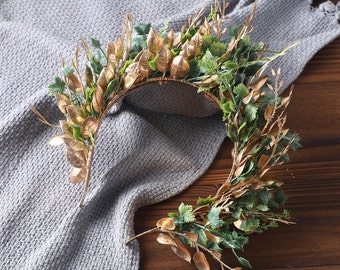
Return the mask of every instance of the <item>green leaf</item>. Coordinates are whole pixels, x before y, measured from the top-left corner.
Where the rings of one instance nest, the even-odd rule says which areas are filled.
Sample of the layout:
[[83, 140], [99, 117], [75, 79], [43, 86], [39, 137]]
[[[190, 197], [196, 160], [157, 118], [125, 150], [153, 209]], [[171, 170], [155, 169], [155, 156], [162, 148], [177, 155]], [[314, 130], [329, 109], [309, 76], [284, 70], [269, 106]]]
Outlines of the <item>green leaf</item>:
[[211, 50], [212, 55], [219, 57], [223, 55], [225, 53], [226, 49], [226, 45], [220, 42], [214, 42], [214, 44], [213, 42], [209, 48], [210, 52]]
[[251, 104], [247, 104], [247, 106], [245, 108], [245, 116], [249, 122], [250, 122], [256, 119], [257, 115], [257, 110], [259, 109], [255, 106]]
[[136, 25], [134, 28], [138, 35], [145, 36], [149, 33], [151, 26], [151, 24], [150, 23], [146, 24], [143, 23]]
[[233, 90], [233, 92], [237, 95], [239, 99], [242, 99], [247, 96], [249, 92], [248, 91], [247, 87], [242, 83], [240, 84], [238, 84]]
[[284, 205], [284, 204], [288, 197], [287, 196], [282, 189], [280, 189], [276, 191], [274, 195], [274, 199], [276, 203], [277, 203], [281, 206]]
[[271, 192], [265, 189], [260, 190], [257, 194], [258, 203], [263, 204], [267, 205], [269, 201], [270, 200], [272, 195]]
[[73, 138], [77, 139], [81, 138], [81, 131], [80, 127], [76, 125], [73, 125], [71, 126], [73, 134]]
[[193, 213], [192, 214], [193, 208], [193, 206], [189, 205], [184, 205], [184, 203], [181, 203], [181, 204], [178, 209], [179, 209], [179, 213], [181, 218], [182, 218], [183, 222], [187, 223], [195, 221], [195, 217]]
[[204, 198], [199, 197], [197, 200], [197, 205], [201, 206], [206, 205], [213, 205], [215, 201], [215, 199], [209, 195], [208, 197]]
[[73, 68], [66, 65], [65, 65], [62, 70], [63, 73], [65, 77], [69, 77], [69, 74], [74, 72], [74, 69]]
[[228, 70], [234, 70], [238, 68], [239, 67], [238, 63], [236, 63], [232, 61], [227, 61], [223, 63], [223, 66]]
[[256, 209], [260, 211], [265, 212], [269, 210], [269, 207], [267, 205], [263, 204], [258, 204], [256, 207]]
[[208, 221], [207, 225], [210, 225], [212, 229], [215, 229], [221, 227], [224, 223], [223, 221], [219, 219], [220, 212], [221, 208], [219, 207], [212, 206], [208, 214], [208, 218], [209, 222]]
[[162, 38], [163, 40], [167, 35], [167, 30], [169, 25], [169, 21], [166, 21], [162, 24], [164, 25], [160, 27], [159, 30], [160, 35]]
[[94, 38], [91, 38], [91, 45], [96, 48], [101, 48], [101, 44], [100, 41]]
[[218, 73], [219, 66], [217, 62], [217, 57], [212, 55], [212, 54], [208, 49], [202, 58], [198, 62], [199, 67], [202, 73], [206, 74], [207, 75], [214, 75]]
[[157, 69], [156, 64], [157, 64], [157, 60], [159, 55], [157, 55], [153, 60], [149, 61], [148, 62], [149, 67], [154, 71], [158, 70]]
[[63, 94], [64, 91], [66, 87], [66, 84], [64, 80], [63, 81], [60, 77], [56, 77], [55, 76], [54, 81], [52, 84], [48, 85], [48, 89], [51, 95], [54, 95], [58, 93]]
[[87, 103], [91, 104], [92, 102], [93, 94], [95, 89], [94, 87], [90, 88], [88, 86], [85, 90], [85, 99]]
[[238, 257], [238, 259], [239, 263], [244, 267], [253, 269], [252, 268], [252, 267], [249, 261], [246, 259], [242, 257]]

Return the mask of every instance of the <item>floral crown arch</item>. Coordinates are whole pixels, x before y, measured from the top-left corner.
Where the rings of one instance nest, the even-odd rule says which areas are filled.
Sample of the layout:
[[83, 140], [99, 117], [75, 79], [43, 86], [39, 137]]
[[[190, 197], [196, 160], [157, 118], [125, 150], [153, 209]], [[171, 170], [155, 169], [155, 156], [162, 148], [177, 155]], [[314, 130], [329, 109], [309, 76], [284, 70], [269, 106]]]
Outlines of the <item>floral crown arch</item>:
[[[82, 207], [89, 189], [91, 169], [99, 126], [111, 107], [132, 91], [138, 91], [140, 86], [147, 84], [179, 83], [192, 88], [217, 106], [223, 114], [222, 120], [226, 126], [226, 136], [233, 143], [232, 156], [232, 166], [228, 177], [214, 195], [197, 199], [197, 206], [181, 204], [177, 212], [159, 220], [155, 228], [142, 234], [158, 232], [157, 241], [162, 244], [169, 245], [176, 255], [187, 261], [193, 261], [198, 269], [211, 269], [204, 253], [209, 254], [220, 263], [222, 269], [233, 269], [222, 261], [221, 257], [223, 249], [230, 249], [243, 267], [251, 267], [250, 263], [235, 252], [242, 249], [248, 240], [248, 234], [263, 231], [271, 227], [276, 227], [279, 222], [290, 224], [288, 210], [279, 211], [287, 197], [280, 187], [282, 183], [278, 180], [268, 177], [267, 173], [271, 168], [289, 161], [288, 150], [299, 148], [299, 138], [285, 127], [286, 118], [285, 111], [289, 103], [292, 91], [285, 97], [279, 97], [284, 83], [279, 79], [280, 70], [270, 72], [274, 80], [269, 83], [269, 75], [262, 75], [269, 63], [287, 52], [290, 46], [280, 51], [268, 50], [263, 43], [252, 44], [249, 35], [253, 28], [251, 21], [256, 9], [256, 3], [244, 25], [228, 28], [224, 27], [226, 4], [221, 5], [216, 1], [208, 16], [204, 16], [205, 7], [198, 11], [177, 34], [167, 28], [167, 24], [157, 30], [149, 24], [132, 25], [131, 15], [127, 15], [123, 28], [124, 38], [118, 37], [115, 43], [109, 41], [105, 52], [97, 39], [91, 39], [91, 44], [98, 53], [93, 53], [84, 40], [82, 46], [86, 53], [88, 63], [85, 67], [85, 84], [79, 70], [79, 47], [71, 68], [62, 62], [64, 78], [56, 77], [53, 83], [49, 85], [49, 91], [55, 96], [58, 107], [65, 116], [58, 127], [62, 130], [61, 134], [50, 139], [49, 145], [66, 144], [67, 158], [72, 167], [70, 178], [73, 183], [85, 181], [83, 194], [80, 203]], [[51, 125], [36, 109], [32, 109], [44, 123]], [[187, 246], [193, 247], [196, 251], [192, 257]], [[137, 32], [136, 37], [132, 38], [133, 30]], [[133, 241], [138, 235], [127, 242]]]

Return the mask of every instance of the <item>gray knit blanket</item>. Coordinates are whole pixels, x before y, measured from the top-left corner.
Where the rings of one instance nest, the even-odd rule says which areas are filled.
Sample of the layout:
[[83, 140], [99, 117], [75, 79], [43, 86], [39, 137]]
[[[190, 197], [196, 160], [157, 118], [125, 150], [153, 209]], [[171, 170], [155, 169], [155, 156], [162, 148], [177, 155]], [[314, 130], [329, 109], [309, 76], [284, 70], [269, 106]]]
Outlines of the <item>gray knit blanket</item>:
[[[144, 90], [149, 98], [143, 99], [133, 94], [107, 116], [101, 128], [97, 144], [90, 191], [84, 208], [78, 206], [83, 187], [69, 183], [69, 166], [66, 160], [64, 147], [51, 147], [47, 145], [48, 138], [58, 134], [58, 130], [42, 124], [30, 110], [29, 104], [33, 104], [50, 122], [57, 124], [61, 116], [53, 98], [48, 93], [47, 86], [60, 71], [60, 53], [69, 64], [81, 39], [97, 38], [104, 44], [121, 33], [121, 27], [126, 13], [130, 12], [133, 16], [135, 24], [148, 21], [158, 28], [167, 19], [171, 28], [178, 31], [188, 17], [205, 4], [206, 0], [93, 1], [83, 0], [76, 1], [0, 0], [0, 107], [1, 111], [0, 130], [0, 269], [45, 269], [99, 269], [113, 269], [130, 270], [139, 268], [138, 240], [126, 246], [125, 241], [134, 235], [134, 213], [140, 207], [159, 202], [177, 194], [189, 186], [206, 171], [213, 160], [225, 136], [224, 126], [219, 115], [214, 114], [211, 107], [200, 105], [202, 101], [177, 84], [164, 89], [160, 86], [147, 86]], [[339, 17], [340, 7], [329, 2], [318, 8], [311, 8], [310, 1], [294, 0], [258, 0], [258, 7], [253, 22], [255, 29], [251, 36], [254, 41], [263, 41], [273, 49], [281, 49], [299, 39], [300, 44], [275, 63], [274, 68], [281, 66], [285, 88], [295, 80], [308, 61], [318, 50], [340, 35]], [[252, 7], [254, 1], [240, 0], [231, 0], [228, 10], [230, 26], [244, 22]]]

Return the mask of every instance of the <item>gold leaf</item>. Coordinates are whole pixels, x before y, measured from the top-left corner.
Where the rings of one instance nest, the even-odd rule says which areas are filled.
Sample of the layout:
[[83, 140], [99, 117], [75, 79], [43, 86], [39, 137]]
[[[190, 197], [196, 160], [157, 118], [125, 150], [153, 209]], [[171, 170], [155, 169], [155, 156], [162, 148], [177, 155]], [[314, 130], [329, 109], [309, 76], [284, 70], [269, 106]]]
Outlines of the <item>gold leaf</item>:
[[157, 221], [156, 226], [162, 228], [166, 229], [171, 231], [175, 229], [176, 226], [174, 221], [173, 218], [168, 217], [166, 218], [162, 218]]
[[243, 223], [243, 220], [238, 219], [238, 220], [233, 223], [236, 228], [243, 231], [243, 229], [241, 227]]
[[79, 183], [85, 179], [86, 173], [86, 167], [80, 168], [73, 167], [70, 174], [70, 179], [73, 184]]
[[269, 77], [268, 76], [264, 76], [260, 78], [255, 82], [250, 85], [250, 89], [251, 88], [255, 91], [259, 90], [267, 81]]
[[172, 251], [178, 256], [184, 260], [190, 263], [191, 261], [191, 255], [187, 248], [186, 248], [180, 240], [175, 238], [174, 240], [176, 244], [176, 246], [171, 246]]
[[180, 54], [189, 59], [194, 56], [196, 55], [196, 47], [192, 44], [190, 44], [188, 40], [182, 45], [182, 49], [180, 53]]
[[60, 123], [60, 127], [63, 132], [71, 137], [72, 135], [72, 131], [70, 127], [68, 122], [65, 120], [60, 120], [59, 123]]
[[193, 255], [193, 261], [195, 265], [198, 270], [210, 270], [210, 266], [206, 258], [206, 257], [203, 252], [199, 251]]
[[177, 245], [174, 240], [173, 238], [172, 238], [168, 235], [161, 233], [158, 234], [156, 239], [158, 243], [165, 245], [171, 245], [175, 246]]
[[151, 27], [151, 28], [148, 35], [147, 40], [147, 44], [149, 51], [153, 53], [153, 54], [157, 54], [161, 51], [162, 47], [163, 40], [162, 39], [159, 33], [156, 31]]
[[174, 41], [174, 31], [171, 29], [168, 33], [164, 40], [163, 41], [164, 44], [168, 46], [165, 46], [169, 49], [171, 49], [172, 45]]
[[117, 65], [118, 60], [119, 61], [115, 53], [115, 47], [114, 43], [110, 42], [108, 42], [107, 44], [106, 55], [107, 53], [108, 62], [113, 64], [116, 65]]
[[83, 123], [82, 122], [81, 129], [81, 136], [86, 139], [90, 137], [90, 135], [95, 135], [98, 129], [98, 121], [96, 118], [92, 117], [87, 117]]
[[70, 90], [72, 91], [80, 94], [83, 93], [83, 86], [81, 82], [78, 78], [74, 73], [69, 73], [68, 80], [67, 79], [67, 84]]
[[93, 79], [93, 74], [91, 68], [87, 65], [86, 64], [85, 74], [85, 78], [87, 87], [91, 88], [92, 87]]
[[171, 77], [176, 78], [182, 78], [189, 72], [190, 68], [188, 61], [187, 61], [183, 55], [177, 55], [173, 60], [170, 69], [170, 73]]
[[67, 106], [66, 109], [68, 116], [68, 121], [69, 121], [75, 124], [80, 125], [84, 120], [84, 116], [83, 112], [78, 106], [74, 105], [69, 105], [71, 106]]
[[221, 260], [221, 256], [223, 255], [215, 250], [211, 250], [212, 255], [216, 257], [217, 259]]
[[190, 232], [185, 232], [185, 234], [192, 242], [196, 243], [198, 239], [198, 234]]
[[84, 156], [83, 151], [72, 151], [72, 150], [68, 148], [67, 150], [67, 154], [66, 155], [67, 159], [72, 166], [76, 168], [82, 168], [86, 163], [85, 154]]
[[66, 107], [70, 105], [71, 103], [68, 97], [63, 94], [58, 93], [54, 95], [56, 99], [57, 105], [59, 109], [62, 113], [67, 114]]
[[115, 46], [115, 54], [118, 59], [122, 59], [123, 58], [124, 50], [122, 39], [118, 36]]
[[204, 231], [204, 232], [208, 239], [215, 243], [219, 243], [223, 240], [219, 237], [214, 235], [208, 231]]
[[51, 146], [58, 146], [64, 143], [65, 142], [64, 139], [66, 138], [70, 138], [70, 136], [66, 134], [60, 134], [55, 136], [50, 139], [49, 138], [48, 144]]
[[73, 151], [83, 151], [87, 149], [85, 144], [82, 142], [78, 140], [71, 138], [64, 138], [64, 142], [68, 148], [69, 148]]
[[167, 72], [170, 66], [170, 64], [173, 58], [173, 54], [172, 54], [171, 50], [164, 47], [161, 51], [159, 55], [156, 63], [157, 69], [158, 70], [163, 73]]
[[138, 74], [134, 73], [128, 73], [124, 78], [124, 88], [127, 89], [131, 87], [137, 80], [138, 78]]
[[244, 163], [236, 169], [234, 174], [237, 178], [238, 177], [241, 175], [246, 164], [247, 163]]
[[268, 162], [270, 158], [270, 156], [266, 155], [262, 155], [259, 160], [258, 163], [259, 168], [262, 169]]
[[93, 108], [96, 112], [100, 113], [104, 108], [104, 93], [103, 89], [99, 86], [98, 85], [94, 91], [92, 102]]
[[268, 104], [265, 110], [264, 117], [267, 122], [270, 120], [271, 120], [273, 114], [274, 108], [274, 106], [273, 106], [269, 104]]
[[203, 39], [202, 35], [198, 32], [196, 32], [196, 33], [191, 39], [191, 41], [196, 48], [198, 48], [202, 46], [203, 44]]

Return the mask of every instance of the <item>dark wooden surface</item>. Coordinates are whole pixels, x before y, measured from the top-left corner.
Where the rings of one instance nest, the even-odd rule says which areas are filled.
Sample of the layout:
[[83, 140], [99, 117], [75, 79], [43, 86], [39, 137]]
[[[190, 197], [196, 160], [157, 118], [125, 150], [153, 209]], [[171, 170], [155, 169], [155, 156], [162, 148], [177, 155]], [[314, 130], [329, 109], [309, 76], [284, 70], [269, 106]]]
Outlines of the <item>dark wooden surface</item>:
[[[292, 216], [296, 219], [297, 225], [282, 225], [278, 228], [268, 230], [261, 235], [250, 235], [250, 241], [242, 255], [251, 261], [254, 269], [265, 269], [280, 270], [287, 269], [312, 270], [331, 270], [340, 269], [340, 39], [337, 39], [320, 51], [307, 65], [304, 71], [296, 81], [293, 97], [288, 110], [288, 120], [287, 127], [299, 133], [302, 138], [303, 148], [291, 154], [291, 163], [283, 166], [272, 172], [285, 182], [284, 189], [289, 197], [285, 207], [291, 210]], [[152, 228], [158, 219], [165, 216], [170, 211], [175, 211], [181, 202], [194, 203], [197, 197], [215, 193], [218, 184], [224, 181], [231, 163], [230, 156], [230, 145], [225, 142], [211, 167], [195, 184], [179, 195], [162, 203], [141, 209], [136, 213], [135, 224], [136, 233]], [[150, 235], [140, 239], [141, 253], [141, 270], [170, 270], [181, 269], [190, 270], [197, 269], [192, 265], [177, 258], [167, 246], [162, 246], [155, 241], [155, 235]], [[225, 262], [233, 266], [237, 265], [231, 253], [225, 252], [223, 256]], [[212, 269], [221, 269], [215, 265]]]

